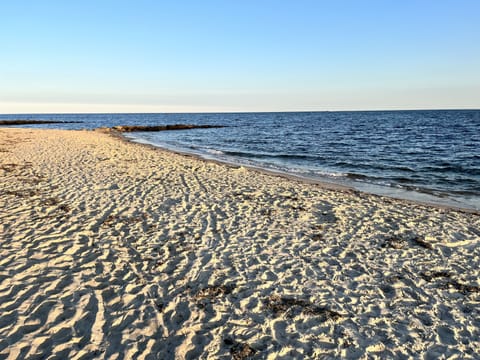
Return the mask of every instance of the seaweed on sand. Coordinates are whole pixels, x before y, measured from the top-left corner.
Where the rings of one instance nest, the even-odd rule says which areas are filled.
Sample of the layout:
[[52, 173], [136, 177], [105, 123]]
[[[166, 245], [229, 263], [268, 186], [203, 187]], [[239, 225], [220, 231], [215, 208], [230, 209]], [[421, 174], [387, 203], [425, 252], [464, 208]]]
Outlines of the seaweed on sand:
[[277, 315], [284, 313], [291, 317], [293, 312], [298, 311], [306, 315], [319, 316], [321, 317], [322, 321], [335, 320], [339, 319], [342, 315], [335, 311], [331, 310], [326, 307], [316, 305], [309, 302], [305, 300], [288, 297], [282, 297], [277, 295], [273, 295], [264, 300], [265, 307]]
[[452, 279], [450, 273], [446, 271], [427, 271], [419, 274], [425, 281], [430, 282], [437, 279], [441, 281], [440, 288], [446, 289], [453, 288], [465, 295], [472, 293], [476, 293], [480, 292], [480, 286], [464, 284], [455, 279]]
[[194, 296], [196, 300], [205, 299], [213, 299], [230, 294], [234, 289], [234, 285], [212, 285], [198, 291], [196, 295]]
[[257, 351], [258, 350], [253, 349], [250, 345], [246, 343], [238, 342], [229, 338], [225, 338], [227, 339], [224, 339], [224, 344], [230, 346], [231, 346], [230, 351], [233, 360], [242, 360], [247, 359], [253, 356], [254, 356]]

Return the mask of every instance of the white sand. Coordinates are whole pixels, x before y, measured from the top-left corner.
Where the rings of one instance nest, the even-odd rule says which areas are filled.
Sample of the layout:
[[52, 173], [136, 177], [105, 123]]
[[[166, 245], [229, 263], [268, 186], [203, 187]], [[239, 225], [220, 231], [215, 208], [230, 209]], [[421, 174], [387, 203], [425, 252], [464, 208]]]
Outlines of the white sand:
[[331, 190], [241, 168], [230, 167], [129, 143], [100, 132], [14, 129], [0, 129], [0, 359], [34, 358], [63, 359], [139, 359], [254, 358], [407, 358], [412, 357], [478, 359], [480, 351], [480, 215], [426, 206], [349, 191]]

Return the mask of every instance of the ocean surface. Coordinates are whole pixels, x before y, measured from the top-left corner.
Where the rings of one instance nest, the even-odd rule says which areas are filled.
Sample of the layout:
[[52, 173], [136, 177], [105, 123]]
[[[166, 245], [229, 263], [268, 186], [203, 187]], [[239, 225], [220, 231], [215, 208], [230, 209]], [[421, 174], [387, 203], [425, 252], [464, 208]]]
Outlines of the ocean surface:
[[47, 114], [0, 115], [0, 120], [17, 119], [73, 121], [77, 123], [29, 125], [36, 128], [88, 129], [118, 125], [206, 124], [227, 126], [223, 128], [157, 132], [143, 132], [127, 134], [131, 139], [165, 148], [231, 163], [263, 168], [283, 173], [350, 186], [360, 190], [390, 196], [480, 210], [480, 110], [425, 110], [421, 111], [296, 112], [278, 113], [223, 113], [201, 114]]

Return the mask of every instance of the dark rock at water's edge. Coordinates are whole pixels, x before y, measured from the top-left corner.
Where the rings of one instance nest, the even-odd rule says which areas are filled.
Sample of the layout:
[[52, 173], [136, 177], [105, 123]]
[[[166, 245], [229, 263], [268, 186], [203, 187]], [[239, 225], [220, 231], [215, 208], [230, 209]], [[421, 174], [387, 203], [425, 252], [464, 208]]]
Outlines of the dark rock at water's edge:
[[75, 123], [83, 123], [80, 121], [66, 121], [46, 120], [0, 120], [0, 125], [16, 125], [45, 124], [56, 124]]
[[216, 128], [221, 128], [226, 127], [221, 125], [198, 125], [178, 124], [173, 125], [155, 126], [142, 126], [138, 125], [130, 126], [115, 126], [111, 129], [121, 132], [127, 132], [148, 131], [158, 131], [181, 130], [197, 129]]

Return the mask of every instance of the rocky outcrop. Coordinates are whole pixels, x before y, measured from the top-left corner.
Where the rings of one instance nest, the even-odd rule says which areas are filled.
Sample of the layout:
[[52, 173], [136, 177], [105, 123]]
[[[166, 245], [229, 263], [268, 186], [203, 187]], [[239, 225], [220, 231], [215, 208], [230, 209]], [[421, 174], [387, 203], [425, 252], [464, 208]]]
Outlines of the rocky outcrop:
[[129, 132], [150, 131], [159, 131], [180, 130], [199, 129], [199, 128], [203, 129], [208, 128], [220, 128], [225, 127], [220, 125], [198, 125], [178, 124], [173, 125], [153, 126], [143, 126], [139, 125], [127, 126], [115, 126], [111, 129], [121, 132]]
[[0, 120], [0, 125], [20, 125], [41, 124], [54, 124], [73, 123], [83, 123], [80, 121], [66, 121], [46, 120]]

